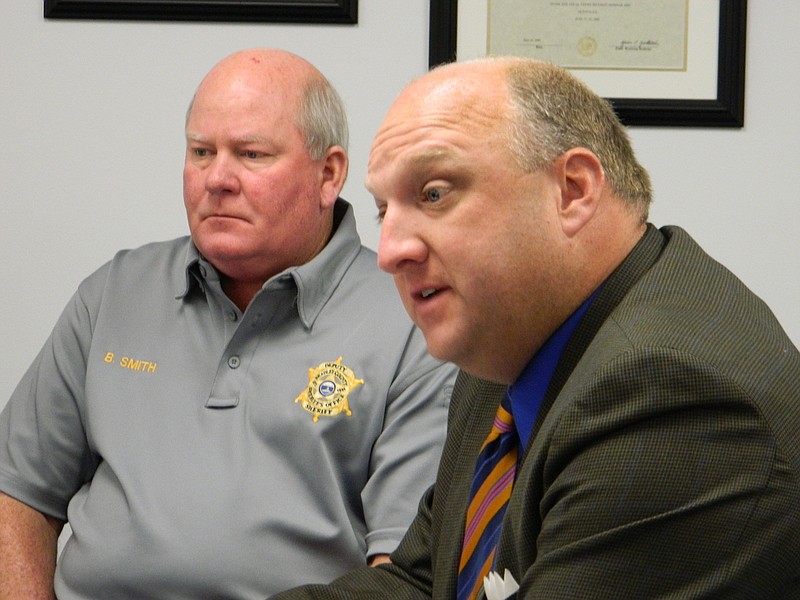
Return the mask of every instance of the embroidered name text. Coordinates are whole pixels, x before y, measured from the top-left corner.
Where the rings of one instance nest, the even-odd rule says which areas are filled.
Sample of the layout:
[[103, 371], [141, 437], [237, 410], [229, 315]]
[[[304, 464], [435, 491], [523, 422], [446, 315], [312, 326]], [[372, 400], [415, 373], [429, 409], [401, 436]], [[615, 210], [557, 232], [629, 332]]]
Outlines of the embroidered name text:
[[120, 367], [133, 371], [147, 373], [155, 373], [157, 369], [158, 363], [146, 360], [136, 359], [125, 356], [121, 357], [117, 363], [114, 353], [108, 351], [104, 358], [104, 362], [112, 364], [116, 364]]

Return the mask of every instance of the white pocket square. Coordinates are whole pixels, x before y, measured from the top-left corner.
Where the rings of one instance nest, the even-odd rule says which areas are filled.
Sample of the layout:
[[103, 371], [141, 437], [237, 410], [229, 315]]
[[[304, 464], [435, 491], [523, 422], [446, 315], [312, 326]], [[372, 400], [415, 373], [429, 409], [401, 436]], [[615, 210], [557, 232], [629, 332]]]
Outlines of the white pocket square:
[[487, 600], [505, 600], [513, 595], [520, 587], [508, 569], [506, 569], [502, 578], [495, 572], [490, 572], [484, 579], [484, 591]]

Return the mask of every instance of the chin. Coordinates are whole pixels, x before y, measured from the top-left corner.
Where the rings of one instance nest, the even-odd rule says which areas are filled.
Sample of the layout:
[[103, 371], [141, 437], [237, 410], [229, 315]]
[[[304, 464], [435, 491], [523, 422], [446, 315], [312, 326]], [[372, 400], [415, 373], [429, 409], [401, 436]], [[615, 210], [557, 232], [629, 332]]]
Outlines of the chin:
[[459, 355], [458, 351], [462, 346], [457, 340], [440, 335], [436, 335], [436, 333], [422, 330], [425, 338], [428, 351], [430, 355], [439, 360], [455, 363]]
[[232, 233], [231, 232], [219, 232], [203, 233], [194, 237], [200, 241], [195, 244], [200, 248], [204, 248], [208, 254], [238, 254], [243, 247], [242, 238]]

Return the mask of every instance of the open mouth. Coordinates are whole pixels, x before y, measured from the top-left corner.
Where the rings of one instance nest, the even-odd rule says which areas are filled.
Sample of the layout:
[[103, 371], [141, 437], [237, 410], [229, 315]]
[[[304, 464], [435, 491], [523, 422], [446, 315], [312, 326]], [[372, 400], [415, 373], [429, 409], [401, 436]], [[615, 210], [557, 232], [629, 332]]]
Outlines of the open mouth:
[[421, 291], [420, 295], [423, 299], [427, 299], [431, 297], [437, 293], [439, 289], [433, 288], [428, 288]]

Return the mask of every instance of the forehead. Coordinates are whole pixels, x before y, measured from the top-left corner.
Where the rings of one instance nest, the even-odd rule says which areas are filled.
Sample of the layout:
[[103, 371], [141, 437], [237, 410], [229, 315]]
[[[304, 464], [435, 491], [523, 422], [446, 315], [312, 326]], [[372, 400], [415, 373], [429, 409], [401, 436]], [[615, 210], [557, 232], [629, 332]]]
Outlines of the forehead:
[[268, 87], [258, 83], [238, 78], [223, 83], [216, 81], [200, 87], [194, 99], [190, 119], [196, 114], [201, 114], [211, 112], [225, 114], [234, 114], [238, 112], [245, 112], [250, 114], [252, 118], [256, 118], [268, 116], [283, 116], [290, 115], [296, 108], [295, 96], [284, 89]]
[[440, 161], [475, 158], [477, 147], [486, 152], [507, 147], [508, 108], [506, 79], [497, 71], [489, 71], [476, 74], [468, 73], [464, 76], [441, 76], [424, 78], [406, 88], [390, 110], [375, 137], [369, 159], [367, 187], [375, 186], [377, 174], [387, 167], [398, 167], [415, 170]]
[[199, 96], [189, 116], [185, 132], [186, 140], [205, 144], [224, 145], [242, 145], [255, 144], [298, 149], [305, 148], [304, 138], [296, 122], [294, 104], [280, 101], [270, 102], [259, 96], [248, 93], [235, 93], [230, 90], [221, 95]]
[[251, 120], [253, 124], [266, 121], [291, 120], [295, 117], [303, 89], [308, 76], [306, 65], [281, 55], [264, 57], [264, 60], [255, 60], [252, 56], [241, 54], [225, 60], [210, 71], [200, 84], [193, 100], [188, 123], [196, 122], [203, 118], [213, 117], [213, 121], [238, 119]]

